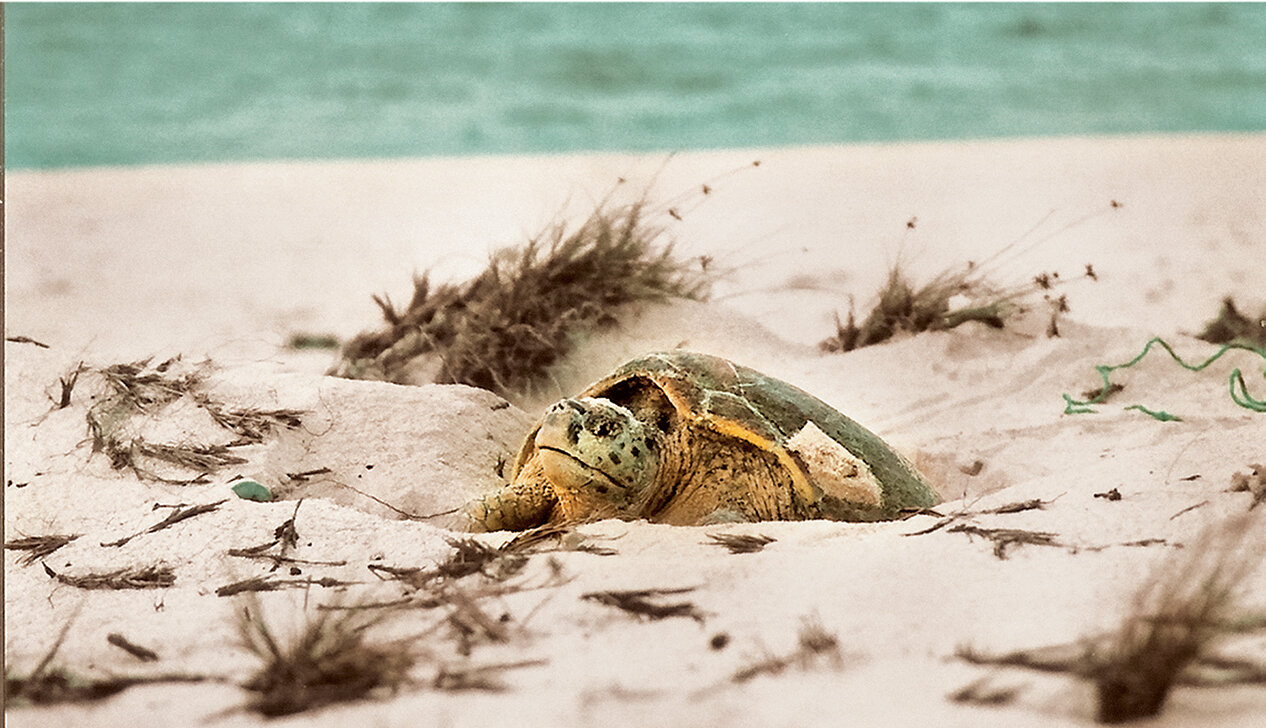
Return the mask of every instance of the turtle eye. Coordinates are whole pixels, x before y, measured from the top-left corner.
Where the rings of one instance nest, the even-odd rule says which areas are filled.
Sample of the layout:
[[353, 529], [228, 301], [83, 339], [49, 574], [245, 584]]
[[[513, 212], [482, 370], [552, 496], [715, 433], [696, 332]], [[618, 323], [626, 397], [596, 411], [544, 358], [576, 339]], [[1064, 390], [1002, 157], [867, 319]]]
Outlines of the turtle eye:
[[614, 435], [618, 429], [616, 423], [606, 419], [600, 419], [591, 425], [589, 429], [595, 436], [605, 438]]

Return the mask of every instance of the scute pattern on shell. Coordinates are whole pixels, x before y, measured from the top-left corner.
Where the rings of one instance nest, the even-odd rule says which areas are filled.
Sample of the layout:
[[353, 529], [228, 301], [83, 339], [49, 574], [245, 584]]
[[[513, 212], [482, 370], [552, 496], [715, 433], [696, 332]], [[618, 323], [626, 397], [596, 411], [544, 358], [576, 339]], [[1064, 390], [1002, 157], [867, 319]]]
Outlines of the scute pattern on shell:
[[641, 378], [659, 387], [682, 415], [772, 452], [804, 475], [803, 470], [785, 449], [787, 441], [812, 421], [821, 431], [866, 463], [883, 488], [883, 505], [877, 509], [859, 503], [834, 502], [828, 497], [821, 502], [824, 517], [845, 520], [871, 520], [895, 517], [900, 510], [930, 507], [939, 500], [934, 491], [913, 466], [875, 434], [807, 392], [783, 381], [715, 356], [685, 351], [653, 353], [626, 363], [610, 375], [585, 390], [581, 396], [601, 397], [626, 380]]

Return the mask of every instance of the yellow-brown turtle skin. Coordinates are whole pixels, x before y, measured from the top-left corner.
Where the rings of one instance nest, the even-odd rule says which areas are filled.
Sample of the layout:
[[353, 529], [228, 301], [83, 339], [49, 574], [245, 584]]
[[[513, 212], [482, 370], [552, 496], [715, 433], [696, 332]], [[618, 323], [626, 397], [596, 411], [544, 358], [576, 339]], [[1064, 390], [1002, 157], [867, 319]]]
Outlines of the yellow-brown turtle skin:
[[675, 350], [632, 360], [576, 396], [553, 405], [524, 441], [507, 486], [470, 504], [465, 510], [474, 530], [521, 530], [553, 523], [580, 522], [612, 517], [684, 525], [739, 521], [825, 519], [849, 521], [889, 520], [904, 511], [931, 507], [939, 497], [914, 467], [873, 433], [811, 395], [787, 383], [715, 356]]

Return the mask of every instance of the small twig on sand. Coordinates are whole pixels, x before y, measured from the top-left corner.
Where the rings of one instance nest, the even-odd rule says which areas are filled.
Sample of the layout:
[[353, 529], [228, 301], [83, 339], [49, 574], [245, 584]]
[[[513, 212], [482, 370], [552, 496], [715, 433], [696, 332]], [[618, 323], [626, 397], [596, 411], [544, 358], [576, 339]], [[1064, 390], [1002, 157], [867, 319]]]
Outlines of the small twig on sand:
[[993, 542], [995, 556], [1004, 561], [1007, 557], [1007, 549], [1013, 544], [1026, 544], [1050, 546], [1063, 546], [1056, 540], [1057, 534], [1047, 532], [1029, 531], [1017, 529], [997, 529], [983, 528], [969, 524], [961, 524], [950, 529], [947, 533], [964, 533], [983, 537]]
[[107, 640], [109, 644], [116, 646], [141, 660], [146, 662], [159, 660], [158, 654], [154, 651], [130, 641], [126, 637], [119, 633], [112, 633], [107, 636]]
[[309, 578], [291, 579], [271, 579], [267, 577], [252, 577], [217, 588], [216, 595], [222, 597], [232, 596], [241, 593], [267, 591], [273, 591], [290, 588], [304, 588], [315, 585], [325, 587], [338, 587], [354, 585], [362, 582], [345, 581], [329, 577], [314, 579]]
[[802, 619], [796, 650], [784, 656], [769, 655], [755, 663], [736, 672], [732, 677], [732, 681], [738, 683], [745, 682], [761, 675], [770, 674], [777, 674], [792, 666], [798, 666], [802, 669], [807, 669], [823, 658], [833, 667], [837, 669], [842, 666], [843, 660], [836, 635], [827, 631], [816, 617]]
[[705, 616], [690, 602], [685, 602], [666, 604], [656, 604], [650, 600], [657, 597], [693, 592], [694, 586], [685, 588], [590, 592], [582, 595], [582, 599], [594, 601], [618, 608], [636, 616], [656, 620], [672, 617], [688, 617], [702, 623]]
[[146, 529], [112, 542], [100, 544], [104, 547], [119, 547], [127, 543], [134, 538], [143, 534], [152, 533], [165, 529], [179, 522], [199, 515], [217, 510], [227, 499], [209, 503], [175, 509], [162, 520]]
[[159, 565], [123, 568], [107, 572], [92, 573], [80, 576], [70, 576], [54, 572], [46, 563], [42, 566], [48, 575], [61, 583], [79, 588], [91, 590], [114, 589], [112, 590], [161, 588], [171, 586], [175, 581], [175, 573], [170, 567]]

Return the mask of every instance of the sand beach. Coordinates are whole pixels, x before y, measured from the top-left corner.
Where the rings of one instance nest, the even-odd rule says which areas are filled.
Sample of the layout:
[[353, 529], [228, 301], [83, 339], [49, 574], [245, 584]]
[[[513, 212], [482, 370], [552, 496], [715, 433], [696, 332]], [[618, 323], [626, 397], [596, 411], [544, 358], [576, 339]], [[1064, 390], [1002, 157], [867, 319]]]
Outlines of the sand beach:
[[[1096, 724], [1096, 684], [1083, 657], [1164, 596], [1199, 595], [1210, 562], [1236, 574], [1213, 637], [1157, 715], [1141, 726], [1257, 726], [1266, 712], [1266, 579], [1262, 463], [1266, 462], [1266, 415], [1235, 402], [1234, 369], [1251, 399], [1266, 399], [1263, 355], [1237, 348], [1198, 372], [1181, 367], [1158, 346], [1136, 365], [1110, 373], [1124, 390], [1076, 415], [1065, 404], [1102, 386], [1095, 366], [1128, 363], [1156, 336], [1190, 364], [1204, 362], [1220, 348], [1194, 337], [1230, 295], [1245, 314], [1266, 307], [1266, 138], [1263, 134], [1032, 139], [732, 150], [660, 155], [589, 155], [132, 167], [8, 173], [5, 194], [5, 539], [77, 536], [45, 554], [5, 549], [5, 675], [63, 672], [76, 684], [145, 678], [100, 700], [9, 703], [8, 725], [824, 726], [828, 725], [1057, 726]], [[933, 512], [885, 523], [771, 522], [684, 527], [606, 519], [521, 552], [499, 554], [466, 575], [429, 576], [465, 544], [456, 515], [410, 521], [397, 513], [443, 514], [498, 486], [523, 437], [550, 401], [575, 393], [629, 357], [675, 347], [721, 355], [797, 385], [871, 429], [922, 469], [943, 501]], [[415, 271], [458, 282], [480, 273], [493, 250], [520, 244], [555, 222], [581, 219], [601, 201], [645, 195], [677, 256], [716, 272], [709, 298], [621, 309], [617, 325], [580, 337], [540, 391], [511, 401], [465, 385], [408, 386], [325, 376], [338, 352], [293, 346], [297, 335], [345, 340], [381, 322], [372, 294], [408, 301]], [[820, 349], [850, 307], [866, 312], [895, 264], [919, 281], [971, 263], [998, 286], [1025, 286], [1054, 272], [1068, 307], [1049, 336], [1052, 308], [1039, 292], [1000, 329], [974, 322], [839, 353]], [[365, 633], [385, 661], [409, 653], [393, 687], [283, 717], [263, 716], [250, 684], [262, 664], [242, 638], [261, 623], [284, 644], [307, 623], [377, 617]], [[179, 396], [140, 409], [126, 425], [144, 442], [231, 453], [202, 483], [175, 483], [190, 470], [117, 468], [91, 437], [112, 366], [144, 360], [146, 373], [189, 385]], [[246, 440], [214, 414], [250, 412], [276, 415]], [[283, 496], [272, 503], [243, 499], [229, 489], [240, 475]], [[1022, 652], [1046, 671], [984, 662]], [[514, 535], [502, 532], [472, 537], [494, 549]], [[272, 582], [271, 591], [239, 591], [251, 579]]]

